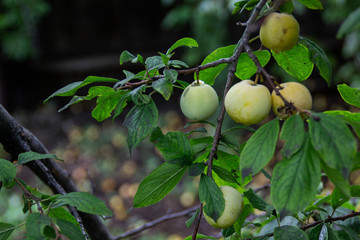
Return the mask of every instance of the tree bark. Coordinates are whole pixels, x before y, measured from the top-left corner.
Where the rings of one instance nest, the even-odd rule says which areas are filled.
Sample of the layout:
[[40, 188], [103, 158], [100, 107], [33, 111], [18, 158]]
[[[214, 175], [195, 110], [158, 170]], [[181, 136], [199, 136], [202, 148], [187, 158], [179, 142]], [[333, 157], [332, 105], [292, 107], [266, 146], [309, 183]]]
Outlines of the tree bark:
[[[31, 151], [39, 153], [48, 153], [47, 149], [37, 137], [28, 130], [22, 126], [8, 113], [4, 107], [0, 103], [0, 142], [6, 151], [11, 155], [12, 161], [16, 159], [19, 154], [24, 152]], [[40, 178], [44, 183], [50, 187], [55, 194], [65, 194], [68, 192], [76, 192], [78, 190], [75, 184], [71, 179], [68, 172], [60, 167], [53, 159], [47, 159], [42, 161], [36, 160], [26, 164], [36, 176]], [[109, 232], [99, 216], [79, 212], [74, 208], [70, 208], [71, 212], [80, 224], [84, 228], [91, 239], [112, 240], [113, 236]]]

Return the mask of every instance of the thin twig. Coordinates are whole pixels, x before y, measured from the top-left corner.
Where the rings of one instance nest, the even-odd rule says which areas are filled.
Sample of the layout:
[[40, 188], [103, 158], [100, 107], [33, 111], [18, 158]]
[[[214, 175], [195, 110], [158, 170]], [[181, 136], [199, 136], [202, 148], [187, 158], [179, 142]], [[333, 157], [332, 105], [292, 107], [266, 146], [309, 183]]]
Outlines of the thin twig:
[[180, 212], [164, 215], [161, 217], [157, 219], [147, 223], [137, 228], [124, 233], [113, 238], [116, 240], [130, 237], [140, 233], [141, 232], [154, 226], [166, 221], [170, 220], [189, 215], [194, 212], [199, 208], [199, 206], [195, 206], [193, 207]]

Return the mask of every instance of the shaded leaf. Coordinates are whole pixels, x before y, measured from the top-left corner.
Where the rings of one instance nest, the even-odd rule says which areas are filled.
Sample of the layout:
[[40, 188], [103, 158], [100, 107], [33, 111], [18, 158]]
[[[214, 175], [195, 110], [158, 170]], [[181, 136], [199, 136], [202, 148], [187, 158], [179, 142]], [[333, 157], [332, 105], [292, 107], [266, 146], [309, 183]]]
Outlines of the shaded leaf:
[[123, 125], [128, 128], [128, 138], [127, 140], [130, 151], [146, 137], [151, 133], [157, 122], [158, 118], [158, 111], [154, 102], [151, 99], [150, 103], [141, 105], [136, 105], [130, 110], [125, 119]]
[[169, 99], [171, 95], [173, 90], [173, 86], [169, 80], [165, 78], [161, 78], [153, 82], [152, 85], [153, 89], [161, 94], [165, 99], [165, 100], [169, 100]]
[[136, 57], [128, 51], [126, 50], [121, 53], [119, 61], [120, 65], [121, 65], [126, 62], [131, 61]]
[[305, 132], [304, 131], [304, 124], [302, 119], [299, 114], [295, 114], [290, 117], [291, 118], [286, 119], [283, 125], [280, 135], [280, 139], [284, 141], [285, 141], [285, 143], [282, 150], [282, 153], [285, 158], [289, 158], [300, 149], [304, 141]]
[[9, 238], [15, 228], [15, 226], [11, 224], [2, 222], [0, 222], [0, 240], [5, 240]]
[[202, 174], [200, 179], [199, 190], [199, 197], [200, 201], [204, 204], [204, 212], [216, 222], [223, 212], [225, 207], [225, 202], [222, 191], [220, 189], [216, 184], [213, 179], [208, 176], [209, 175]]
[[61, 233], [70, 239], [77, 239], [82, 240], [80, 239], [85, 239], [84, 235], [83, 235], [81, 230], [79, 226], [74, 224], [71, 222], [62, 219], [58, 219], [57, 218], [56, 223], [59, 227]]
[[171, 163], [181, 164], [188, 165], [192, 164], [193, 160], [193, 153], [192, 148], [188, 139], [184, 133], [180, 132], [169, 132], [164, 136], [161, 129], [157, 127], [151, 134], [151, 141], [155, 143], [155, 146], [159, 149], [163, 156], [165, 160]]
[[1, 159], [0, 157], [0, 180], [6, 187], [10, 187], [12, 184], [16, 175], [16, 168], [14, 164], [9, 161], [5, 159]]
[[322, 10], [323, 8], [323, 6], [321, 0], [297, 0], [300, 2], [305, 6], [310, 9], [315, 9], [313, 10], [317, 9]]
[[292, 213], [300, 210], [312, 201], [316, 194], [318, 186], [320, 182], [321, 176], [320, 162], [312, 147], [308, 136], [307, 135], [304, 143], [300, 150], [293, 154], [291, 158], [283, 160], [275, 165], [271, 182], [271, 199], [276, 209], [278, 210]]
[[332, 66], [325, 52], [316, 44], [312, 41], [304, 37], [300, 37], [300, 40], [301, 38], [303, 44], [308, 48], [311, 61], [313, 62], [319, 71], [320, 75], [327, 81], [328, 85], [330, 85], [332, 74]]
[[274, 155], [275, 150], [277, 142], [279, 131], [279, 120], [276, 118], [263, 125], [251, 136], [240, 155], [240, 170], [243, 178], [250, 174], [255, 175], [264, 168]]
[[349, 14], [345, 20], [341, 25], [339, 29], [336, 37], [338, 38], [342, 38], [345, 35], [354, 31], [360, 28], [360, 7], [356, 9], [351, 13]]
[[27, 216], [26, 221], [26, 233], [27, 239], [34, 239], [38, 240], [47, 239], [45, 236], [44, 231], [46, 226], [51, 226], [51, 219], [47, 216], [36, 212]]
[[153, 171], [146, 177], [143, 180], [140, 184], [135, 196], [133, 206], [137, 208], [144, 207], [154, 204], [158, 202], [166, 196], [177, 184], [181, 179], [183, 175], [187, 168], [186, 166], [182, 166], [177, 164], [171, 164], [165, 162]]
[[[235, 75], [240, 79], [245, 80], [249, 79], [258, 71], [257, 67], [253, 61], [249, 56], [248, 53], [242, 53], [239, 58], [237, 65], [237, 69]], [[253, 52], [254, 54], [258, 59], [260, 63], [263, 67], [268, 63], [271, 57], [271, 55], [269, 51], [265, 50], [260, 50], [262, 51], [255, 51]]]
[[275, 228], [274, 233], [274, 238], [278, 240], [290, 240], [288, 239], [295, 240], [304, 240], [309, 239], [305, 232], [303, 231], [298, 227], [293, 226], [289, 226], [285, 225], [286, 226], [282, 226]]

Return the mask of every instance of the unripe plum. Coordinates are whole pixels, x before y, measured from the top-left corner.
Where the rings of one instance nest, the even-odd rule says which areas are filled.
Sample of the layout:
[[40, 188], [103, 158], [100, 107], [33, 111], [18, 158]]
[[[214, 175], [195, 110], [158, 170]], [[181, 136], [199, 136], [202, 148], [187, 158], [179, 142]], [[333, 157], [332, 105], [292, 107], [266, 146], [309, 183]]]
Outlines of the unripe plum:
[[237, 220], [241, 213], [243, 209], [243, 198], [242, 196], [236, 189], [229, 186], [221, 186], [220, 188], [223, 194], [223, 195], [225, 202], [225, 207], [223, 212], [216, 222], [204, 212], [204, 216], [207, 222], [212, 226], [216, 228], [221, 229], [227, 228], [233, 225]]
[[263, 45], [268, 48], [273, 50], [278, 53], [279, 52], [288, 50], [294, 47], [297, 43], [300, 29], [299, 25], [297, 21], [291, 14], [285, 13], [280, 13], [274, 12], [267, 16], [261, 26], [260, 31], [260, 39]]
[[[311, 110], [312, 106], [312, 98], [311, 94], [307, 88], [303, 85], [301, 83], [295, 82], [286, 82], [281, 84], [277, 88], [283, 97], [289, 102], [293, 103], [294, 106], [299, 109], [304, 110]], [[281, 114], [284, 110], [285, 104], [283, 100], [277, 95], [275, 90], [273, 90], [271, 95], [272, 99], [272, 103], [273, 111], [277, 116]], [[281, 118], [285, 118], [289, 116], [288, 114], [283, 114]]]
[[203, 81], [199, 80], [199, 82], [195, 81], [184, 89], [180, 99], [180, 106], [183, 113], [189, 119], [197, 121], [204, 120], [212, 116], [216, 111], [218, 107], [219, 103], [218, 95], [214, 89], [209, 85], [204, 83]]
[[267, 117], [271, 109], [271, 96], [269, 90], [265, 86], [260, 84], [256, 84], [250, 80], [243, 80], [230, 88], [225, 97], [225, 107], [228, 114], [235, 122], [240, 123], [247, 125], [257, 124]]

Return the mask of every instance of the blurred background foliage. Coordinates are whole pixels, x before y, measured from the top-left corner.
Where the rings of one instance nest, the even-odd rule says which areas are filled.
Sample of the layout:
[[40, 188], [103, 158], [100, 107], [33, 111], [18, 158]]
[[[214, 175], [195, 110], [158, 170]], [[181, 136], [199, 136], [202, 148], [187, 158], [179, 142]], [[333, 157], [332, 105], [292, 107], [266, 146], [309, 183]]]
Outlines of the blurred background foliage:
[[[89, 191], [105, 200], [114, 213], [114, 218], [106, 221], [114, 235], [124, 232], [168, 213], [182, 210], [197, 204], [197, 178], [184, 178], [180, 185], [163, 201], [149, 208], [129, 210], [139, 182], [162, 162], [160, 155], [148, 141], [144, 141], [130, 157], [126, 142], [127, 132], [122, 126], [123, 117], [114, 121], [109, 120], [99, 123], [89, 117], [94, 104], [88, 103], [73, 106], [67, 111], [57, 112], [68, 100], [56, 99], [45, 105], [41, 102], [53, 92], [70, 82], [83, 80], [87, 75], [96, 75], [123, 78], [122, 68], [118, 65], [118, 56], [124, 49], [147, 56], [165, 50], [177, 39], [188, 36], [198, 40], [199, 48], [186, 49], [176, 52], [191, 66], [199, 65], [206, 55], [219, 47], [235, 43], [240, 39], [243, 28], [235, 23], [247, 20], [249, 12], [245, 10], [239, 15], [231, 15], [235, 0], [160, 0], [143, 2], [110, 0], [101, 2], [92, 0], [77, 1], [35, 0], [0, 0], [0, 39], [1, 45], [0, 68], [0, 103], [10, 110], [17, 120], [34, 133], [48, 147], [50, 152], [65, 160], [61, 165], [70, 172], [71, 177], [82, 191]], [[336, 83], [345, 82], [355, 87], [360, 87], [360, 26], [342, 38], [335, 38], [342, 22], [354, 11], [360, 9], [360, 1], [348, 0], [327, 0], [323, 11], [312, 11], [304, 8], [295, 0], [296, 16], [301, 26], [301, 34], [311, 39], [323, 48], [331, 61], [333, 69], [333, 79], [330, 89], [315, 72], [306, 83], [313, 94], [315, 111], [350, 108], [341, 99], [336, 90]], [[191, 131], [182, 127], [188, 122], [180, 112], [178, 101], [181, 92], [176, 90], [170, 101], [166, 102], [161, 98], [155, 99], [160, 111], [159, 125], [165, 131]], [[160, 225], [132, 239], [178, 240], [190, 234], [192, 230], [185, 227], [185, 217]], [[12, 192], [2, 189], [0, 193], [0, 220], [20, 225], [23, 221], [21, 192]], [[18, 175], [32, 186], [46, 192], [50, 191], [25, 168], [21, 168]], [[239, 131], [229, 136], [238, 146], [247, 136], [247, 132]], [[260, 173], [251, 184], [255, 188], [269, 183]], [[199, 232], [216, 235], [216, 231], [203, 222]], [[290, 78], [273, 66], [271, 72], [284, 80]], [[220, 75], [215, 87], [220, 94], [223, 88], [221, 79], [225, 79], [225, 75]], [[226, 116], [224, 130], [235, 124]], [[15, 239], [23, 239], [24, 230], [16, 231]], [[133, 71], [139, 70], [135, 65], [124, 65], [125, 69]], [[328, 183], [323, 191], [329, 191], [334, 187]], [[358, 175], [353, 175], [352, 182], [359, 183]], [[0, 157], [7, 158], [7, 154], [2, 149]], [[209, 126], [198, 124], [190, 127], [195, 128]], [[184, 76], [184, 80], [191, 81], [191, 76]], [[255, 40], [254, 45], [260, 47], [259, 42]], [[269, 192], [263, 191], [265, 199]], [[360, 111], [352, 107], [351, 111]]]

